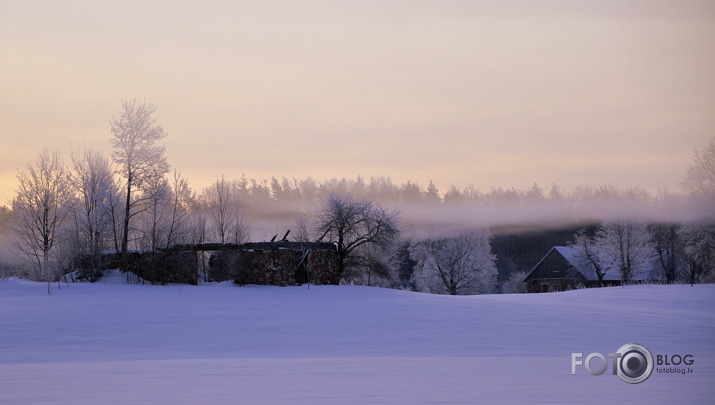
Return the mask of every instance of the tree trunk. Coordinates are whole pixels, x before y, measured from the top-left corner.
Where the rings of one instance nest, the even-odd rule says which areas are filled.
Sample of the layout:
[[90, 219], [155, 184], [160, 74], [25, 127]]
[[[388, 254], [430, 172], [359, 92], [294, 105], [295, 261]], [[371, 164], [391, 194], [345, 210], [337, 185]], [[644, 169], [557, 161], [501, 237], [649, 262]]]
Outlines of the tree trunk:
[[[128, 257], [127, 253], [128, 247], [129, 217], [130, 212], [131, 192], [131, 175], [127, 183], [127, 188], [124, 220], [121, 250], [121, 266], [123, 271], [128, 271]], [[129, 276], [127, 276], [129, 282]]]
[[46, 279], [47, 285], [47, 294], [50, 295], [51, 293], [51, 281], [49, 271], [49, 259], [48, 254], [49, 254], [48, 250], [43, 250], [43, 272]]

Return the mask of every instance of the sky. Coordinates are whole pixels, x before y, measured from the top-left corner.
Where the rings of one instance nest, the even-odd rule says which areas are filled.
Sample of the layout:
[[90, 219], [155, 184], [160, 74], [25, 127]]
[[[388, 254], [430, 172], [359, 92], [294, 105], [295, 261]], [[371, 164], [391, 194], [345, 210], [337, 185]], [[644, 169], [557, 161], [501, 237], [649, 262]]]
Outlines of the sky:
[[706, 0], [492, 1], [460, 0], [266, 1], [0, 1], [0, 204], [9, 203], [17, 186], [16, 174], [44, 148], [60, 150], [68, 159], [71, 150], [88, 147], [111, 153], [109, 119], [118, 113], [122, 97], [154, 102], [159, 122], [168, 134], [165, 140], [167, 159], [199, 190], [220, 177], [281, 178], [388, 177], [398, 184], [409, 180], [425, 186], [432, 180], [441, 190], [472, 185], [485, 191], [494, 186], [527, 188], [536, 183], [548, 190], [553, 182], [566, 189], [581, 185], [678, 189], [694, 150], [705, 145], [715, 133], [715, 3]]

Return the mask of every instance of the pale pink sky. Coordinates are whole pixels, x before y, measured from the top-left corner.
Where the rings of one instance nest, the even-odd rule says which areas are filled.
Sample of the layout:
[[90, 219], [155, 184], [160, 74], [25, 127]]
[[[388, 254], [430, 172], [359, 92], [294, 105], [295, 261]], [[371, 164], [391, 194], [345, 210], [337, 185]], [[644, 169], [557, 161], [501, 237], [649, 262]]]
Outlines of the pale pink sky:
[[160, 123], [167, 132], [167, 157], [199, 190], [218, 176], [279, 177], [390, 177], [396, 183], [412, 180], [425, 185], [432, 179], [443, 191], [452, 185], [488, 189], [492, 186], [526, 188], [535, 182], [547, 189], [555, 182], [567, 189], [580, 184], [677, 188], [693, 152], [715, 133], [715, 3], [709, 0], [489, 1], [167, 1], [0, 1], [0, 204], [9, 202], [16, 186], [15, 174], [44, 147], [58, 149], [67, 157], [71, 147], [89, 146], [109, 152], [109, 117], [118, 111], [121, 97], [146, 99], [157, 104]]

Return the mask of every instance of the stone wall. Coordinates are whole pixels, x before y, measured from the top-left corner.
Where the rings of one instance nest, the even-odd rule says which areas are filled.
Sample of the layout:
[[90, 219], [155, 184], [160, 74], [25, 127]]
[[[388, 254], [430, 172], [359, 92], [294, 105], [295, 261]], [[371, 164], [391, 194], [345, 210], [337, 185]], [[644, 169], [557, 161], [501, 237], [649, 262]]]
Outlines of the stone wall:
[[197, 258], [195, 252], [175, 252], [169, 253], [158, 252], [154, 253], [141, 253], [139, 259], [135, 264], [133, 272], [145, 280], [155, 283], [165, 284], [168, 283], [176, 283], [198, 285], [199, 276]]
[[240, 285], [249, 284], [282, 286], [293, 285], [298, 285], [308, 282], [315, 284], [337, 284], [339, 280], [335, 280], [335, 271], [337, 267], [337, 255], [336, 251], [320, 250], [308, 250], [306, 255], [302, 250], [284, 249], [253, 250], [238, 250], [214, 252], [209, 262], [210, 270], [210, 280], [215, 281], [233, 280]]
[[212, 251], [202, 246], [200, 250], [184, 250], [174, 249], [155, 252], [128, 252], [126, 263], [122, 262], [122, 255], [118, 253], [105, 253], [95, 256], [78, 256], [73, 264], [81, 279], [96, 281], [106, 269], [120, 268], [124, 271], [130, 271], [143, 279], [152, 283], [180, 283], [197, 285], [199, 280], [198, 251], [205, 251], [211, 251], [209, 261], [209, 281], [223, 281], [232, 280], [238, 285], [249, 284], [285, 286], [309, 283], [321, 285], [328, 284], [339, 284], [337, 273], [337, 253], [330, 244], [309, 244], [278, 242], [235, 245], [216, 245], [209, 248], [222, 250]]
[[164, 284], [169, 283], [176, 283], [197, 285], [199, 278], [198, 266], [195, 252], [145, 252], [129, 251], [126, 262], [124, 266], [121, 253], [103, 253], [96, 255], [82, 255], [75, 258], [73, 262], [73, 270], [78, 270], [78, 279], [93, 282], [100, 278], [104, 270], [122, 268], [123, 271], [130, 271], [143, 279], [152, 283]]
[[315, 250], [309, 253], [307, 258], [308, 266], [308, 277], [311, 283], [318, 285], [339, 285], [340, 279], [337, 275], [338, 258], [337, 251]]

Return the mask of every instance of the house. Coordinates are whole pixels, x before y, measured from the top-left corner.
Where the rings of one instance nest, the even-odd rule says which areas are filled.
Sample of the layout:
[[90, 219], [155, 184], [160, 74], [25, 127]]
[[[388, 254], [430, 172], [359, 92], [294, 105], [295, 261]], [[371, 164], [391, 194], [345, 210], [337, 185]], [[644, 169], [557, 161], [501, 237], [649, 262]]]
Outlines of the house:
[[[580, 254], [578, 249], [571, 247], [555, 246], [547, 254], [527, 275], [524, 280], [527, 284], [527, 292], [531, 293], [538, 292], [549, 292], [569, 290], [579, 287], [621, 286], [621, 276], [619, 272], [611, 270], [605, 273], [600, 283], [594, 266]], [[658, 279], [655, 263], [653, 260], [652, 271], [634, 275], [633, 282], [641, 282]]]

